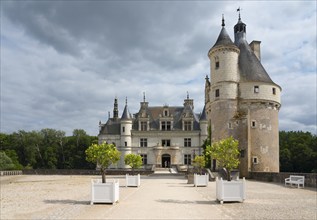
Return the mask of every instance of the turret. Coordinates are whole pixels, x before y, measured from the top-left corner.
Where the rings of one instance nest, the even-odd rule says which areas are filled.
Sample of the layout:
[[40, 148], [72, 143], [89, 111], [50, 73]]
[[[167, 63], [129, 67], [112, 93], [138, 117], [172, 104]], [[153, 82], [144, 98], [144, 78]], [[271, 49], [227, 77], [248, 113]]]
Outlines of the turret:
[[132, 118], [128, 108], [127, 101], [127, 97], [125, 106], [121, 119], [120, 127], [121, 141], [120, 152], [121, 150], [120, 166], [123, 167], [127, 167], [124, 162], [124, 159], [127, 154], [131, 153], [131, 145], [132, 139], [131, 135], [132, 125]]

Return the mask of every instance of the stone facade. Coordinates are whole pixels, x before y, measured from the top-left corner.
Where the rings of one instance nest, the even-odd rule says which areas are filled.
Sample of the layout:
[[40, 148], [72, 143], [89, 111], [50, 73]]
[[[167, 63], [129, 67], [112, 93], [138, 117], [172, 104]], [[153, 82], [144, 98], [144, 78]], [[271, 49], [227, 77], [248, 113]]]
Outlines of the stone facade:
[[241, 21], [240, 14], [238, 22], [234, 28], [235, 40], [233, 44], [225, 28], [224, 18], [222, 22], [222, 29], [216, 42], [213, 47], [209, 50], [208, 55], [210, 62], [210, 82], [208, 77], [206, 77], [205, 92], [205, 106], [208, 121], [211, 127], [211, 138], [212, 142], [231, 136], [239, 140], [240, 156], [240, 163], [239, 167], [240, 175], [248, 177], [250, 172], [279, 172], [279, 153], [278, 112], [281, 106], [280, 102], [281, 88], [270, 79], [260, 61], [260, 41], [254, 41], [249, 45], [246, 40], [246, 25]]
[[120, 161], [117, 165], [118, 168], [128, 168], [124, 163], [124, 158], [126, 154], [133, 153], [141, 155], [143, 159], [144, 166], [169, 167], [179, 165], [190, 165], [195, 155], [201, 155], [202, 151], [201, 147], [208, 134], [208, 124], [204, 110], [200, 115], [194, 112], [194, 107], [193, 100], [187, 96], [183, 106], [151, 106], [144, 100], [140, 104], [140, 110], [132, 117], [128, 109], [127, 102], [121, 118], [115, 117], [118, 110], [116, 104], [118, 99], [115, 99], [114, 112], [114, 117], [108, 119], [105, 124], [100, 123], [99, 143], [106, 142], [115, 144], [121, 153], [121, 157]]

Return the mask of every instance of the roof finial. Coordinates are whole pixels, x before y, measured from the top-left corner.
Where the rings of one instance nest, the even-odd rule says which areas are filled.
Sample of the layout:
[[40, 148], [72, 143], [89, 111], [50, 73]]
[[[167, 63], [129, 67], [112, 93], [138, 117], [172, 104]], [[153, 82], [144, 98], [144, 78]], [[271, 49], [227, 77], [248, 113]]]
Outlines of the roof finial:
[[126, 106], [127, 104], [127, 96], [126, 98]]
[[143, 102], [145, 102], [145, 92], [143, 92]]
[[187, 99], [189, 99], [189, 92], [187, 90]]
[[226, 26], [225, 25], [224, 14], [222, 14], [222, 27]]
[[239, 13], [239, 21], [241, 21], [240, 10], [241, 12], [242, 8], [241, 9], [239, 5], [239, 8], [237, 10]]

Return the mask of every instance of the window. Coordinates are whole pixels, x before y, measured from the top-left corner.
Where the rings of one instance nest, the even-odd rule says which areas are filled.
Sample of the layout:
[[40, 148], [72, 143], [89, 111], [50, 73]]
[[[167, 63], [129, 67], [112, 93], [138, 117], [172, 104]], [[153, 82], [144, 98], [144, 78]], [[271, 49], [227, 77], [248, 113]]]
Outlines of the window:
[[141, 131], [146, 131], [147, 129], [147, 122], [141, 122]]
[[147, 147], [147, 139], [145, 138], [141, 138], [140, 141], [140, 147]]
[[171, 144], [170, 140], [166, 139], [163, 139], [162, 142], [162, 146], [166, 147], [170, 147], [171, 145]]
[[245, 157], [245, 150], [240, 150], [240, 157], [243, 158]]
[[166, 110], [164, 110], [164, 116], [168, 116], [168, 111]]
[[184, 154], [184, 164], [187, 165], [191, 165], [191, 155], [189, 154]]
[[125, 146], [127, 146], [127, 142], [124, 142]]
[[259, 93], [259, 86], [254, 86], [254, 93]]
[[252, 158], [252, 163], [254, 164], [258, 164], [259, 162], [257, 157], [255, 156], [253, 157]]
[[228, 124], [228, 128], [231, 129], [233, 129], [232, 123], [230, 121]]
[[256, 121], [254, 119], [251, 123], [251, 127], [254, 128], [256, 128]]
[[161, 130], [171, 130], [171, 122], [169, 121], [162, 121], [161, 124]]
[[220, 95], [220, 91], [221, 90], [217, 89], [215, 91], [215, 97], [219, 97]]
[[142, 164], [145, 165], [147, 164], [147, 155], [145, 154], [140, 154], [140, 155], [142, 159]]
[[184, 124], [184, 130], [187, 131], [191, 131], [192, 130], [191, 127], [191, 122], [189, 121], [185, 121]]
[[273, 95], [276, 95], [276, 88], [272, 88], [272, 91]]
[[220, 65], [219, 62], [219, 58], [217, 57], [215, 57], [215, 68], [218, 69]]
[[125, 127], [122, 127], [122, 131], [124, 134], [125, 130]]
[[184, 138], [184, 147], [191, 147], [191, 138]]

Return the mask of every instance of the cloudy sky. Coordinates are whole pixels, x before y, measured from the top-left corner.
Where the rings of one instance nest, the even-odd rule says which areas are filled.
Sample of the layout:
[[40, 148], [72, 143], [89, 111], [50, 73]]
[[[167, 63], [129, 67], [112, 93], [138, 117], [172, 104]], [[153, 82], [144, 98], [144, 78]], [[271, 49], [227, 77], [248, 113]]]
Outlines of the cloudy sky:
[[279, 114], [280, 122], [280, 130], [297, 130], [308, 131], [316, 134], [316, 1], [145, 1], [25, 1], [1, 1], [1, 132], [9, 133], [20, 130], [30, 131], [45, 128], [52, 128], [65, 131], [70, 136], [74, 128], [84, 129], [89, 135], [98, 135], [98, 121], [106, 122], [109, 110], [112, 116], [114, 96], [119, 98], [119, 114], [121, 116], [127, 96], [130, 113], [137, 113], [145, 91], [147, 100], [151, 106], [161, 106], [165, 104], [172, 106], [181, 106], [188, 90], [190, 98], [194, 98], [195, 112], [201, 112], [204, 104], [204, 90], [205, 76], [210, 74], [207, 53], [215, 42], [221, 29], [221, 15], [225, 16], [226, 28], [233, 41], [233, 26], [237, 23], [238, 17], [236, 10], [240, 5], [242, 21], [247, 24], [247, 41], [261, 40], [262, 63], [273, 80], [282, 87], [282, 107]]

